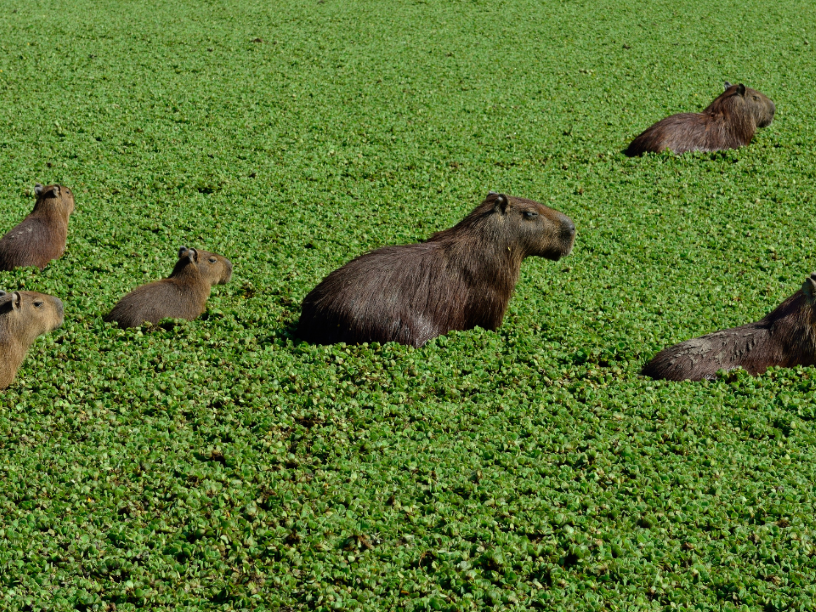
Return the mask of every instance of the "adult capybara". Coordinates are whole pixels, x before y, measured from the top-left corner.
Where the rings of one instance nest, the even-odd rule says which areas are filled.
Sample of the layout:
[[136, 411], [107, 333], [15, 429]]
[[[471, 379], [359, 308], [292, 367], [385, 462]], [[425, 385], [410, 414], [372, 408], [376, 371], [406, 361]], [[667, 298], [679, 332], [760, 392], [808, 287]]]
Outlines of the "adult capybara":
[[555, 260], [570, 253], [575, 237], [575, 225], [567, 216], [534, 201], [491, 192], [482, 203], [453, 228], [436, 233], [425, 243], [384, 247], [360, 256], [333, 272], [304, 298], [297, 334], [307, 342], [325, 344], [393, 341], [417, 347], [451, 330], [464, 330], [479, 326], [493, 331], [499, 327], [519, 276], [521, 263], [527, 256], [539, 256]]
[[718, 97], [701, 113], [683, 113], [672, 115], [651, 126], [636, 138], [624, 152], [630, 157], [649, 152], [660, 152], [668, 149], [678, 154], [688, 151], [713, 151], [738, 148], [750, 143], [757, 129], [768, 126], [772, 122], [775, 111], [775, 104], [761, 92], [746, 87], [742, 84], [735, 85], [725, 82], [725, 92]]
[[195, 319], [203, 313], [213, 285], [227, 283], [231, 278], [233, 265], [229, 260], [220, 255], [192, 248], [180, 247], [179, 258], [171, 275], [167, 278], [138, 287], [122, 298], [104, 320], [110, 322], [116, 322], [123, 328], [139, 326], [146, 322], [155, 325], [163, 318]]
[[26, 354], [27, 350], [37, 337], [60, 327], [63, 323], [64, 313], [63, 303], [58, 298], [37, 292], [21, 291], [9, 293], [0, 290], [0, 389], [5, 389], [11, 384]]
[[728, 370], [741, 367], [752, 375], [762, 374], [769, 366], [792, 367], [799, 365], [808, 366], [816, 364], [816, 312], [813, 307], [816, 296], [816, 271], [804, 282], [801, 289], [783, 302], [774, 310], [758, 322], [712, 333], [701, 337], [685, 341], [661, 351], [643, 368], [642, 373], [653, 378], [681, 381], [687, 379], [691, 380], [714, 379], [718, 370]]
[[69, 216], [75, 209], [74, 197], [70, 189], [61, 185], [50, 185], [45, 187], [38, 183], [34, 188], [37, 199], [33, 210], [24, 220], [0, 239], [0, 270], [11, 270], [18, 267], [36, 266], [42, 269], [53, 259], [59, 258], [65, 252]]

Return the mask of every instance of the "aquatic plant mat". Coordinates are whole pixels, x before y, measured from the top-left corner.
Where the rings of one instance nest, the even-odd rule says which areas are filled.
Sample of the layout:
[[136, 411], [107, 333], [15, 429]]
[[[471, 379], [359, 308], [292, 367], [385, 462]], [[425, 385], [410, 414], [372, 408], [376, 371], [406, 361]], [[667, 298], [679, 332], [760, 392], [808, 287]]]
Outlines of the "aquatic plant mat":
[[[65, 300], [66, 325], [35, 343], [13, 385], [0, 396], [0, 608], [12, 610], [464, 610], [801, 609], [813, 609], [815, 592], [816, 370], [801, 368], [692, 384], [655, 382], [638, 376], [642, 364], [669, 343], [758, 319], [799, 287], [816, 265], [814, 254], [815, 4], [808, 2], [310, 1], [111, 2], [7, 0], [0, 9], [0, 229], [5, 232], [31, 210], [34, 183], [64, 182], [77, 193], [66, 255], [41, 273], [31, 269], [0, 273], [0, 288], [40, 290]], [[395, 345], [309, 347], [292, 335], [302, 297], [333, 269], [370, 248], [419, 240], [462, 219], [490, 190], [533, 198], [571, 215], [579, 229], [574, 255], [559, 262], [528, 259], [501, 330], [453, 333], [417, 350]], [[641, 130], [670, 113], [700, 110], [721, 92], [725, 80], [757, 88], [777, 103], [777, 118], [745, 149], [723, 153], [627, 159], [620, 153]], [[131, 287], [169, 274], [182, 245], [222, 253], [236, 264], [232, 283], [214, 289], [205, 317], [123, 332], [101, 318]]]

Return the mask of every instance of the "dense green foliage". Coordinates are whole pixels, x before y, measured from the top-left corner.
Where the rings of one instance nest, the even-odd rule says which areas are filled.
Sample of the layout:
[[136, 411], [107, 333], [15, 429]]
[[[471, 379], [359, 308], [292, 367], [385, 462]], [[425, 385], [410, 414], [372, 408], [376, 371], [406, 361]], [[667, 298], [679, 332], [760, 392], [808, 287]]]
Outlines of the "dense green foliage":
[[[13, 385], [0, 396], [0, 607], [7, 609], [313, 609], [317, 610], [624, 609], [813, 609], [816, 604], [816, 451], [816, 378], [812, 369], [774, 370], [754, 380], [740, 373], [715, 382], [671, 384], [641, 378], [638, 369], [661, 347], [696, 335], [758, 319], [797, 288], [812, 269], [816, 13], [812, 2], [574, 1], [254, 1], [146, 2], [6, 0], [0, 8], [0, 231], [5, 232], [31, 209], [34, 182], [68, 184], [78, 195], [66, 255], [45, 269], [0, 273], [0, 288], [51, 292], [66, 303], [66, 325], [35, 343]], [[395, 345], [313, 347], [292, 337], [301, 298], [327, 273], [367, 248], [422, 239], [464, 217], [491, 189], [536, 199], [571, 215], [579, 229], [574, 255], [559, 262], [528, 259], [501, 330], [452, 333], [417, 350]], [[669, 113], [700, 109], [721, 92], [722, 81], [745, 82], [777, 102], [777, 117], [747, 148], [724, 153], [627, 159], [619, 152], [644, 128]], [[203, 319], [121, 332], [100, 319], [129, 288], [169, 274], [181, 244], [219, 252], [236, 264], [232, 283], [215, 289]]]

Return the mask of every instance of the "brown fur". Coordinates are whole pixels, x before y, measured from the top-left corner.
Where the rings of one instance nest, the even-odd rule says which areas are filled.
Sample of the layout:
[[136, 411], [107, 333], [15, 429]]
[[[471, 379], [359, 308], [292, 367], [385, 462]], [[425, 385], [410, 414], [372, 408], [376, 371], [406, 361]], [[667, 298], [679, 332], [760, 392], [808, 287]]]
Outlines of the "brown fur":
[[63, 304], [58, 298], [40, 293], [25, 291], [6, 293], [0, 290], [0, 389], [5, 389], [11, 384], [30, 346], [36, 338], [61, 326], [64, 318]]
[[232, 263], [221, 255], [185, 247], [181, 247], [178, 260], [170, 277], [138, 287], [122, 298], [104, 320], [110, 322], [116, 322], [123, 328], [140, 326], [146, 322], [154, 325], [164, 318], [195, 319], [203, 313], [213, 285], [229, 283], [232, 273]]
[[775, 104], [763, 94], [741, 84], [735, 85], [726, 82], [725, 92], [717, 98], [701, 113], [683, 113], [670, 116], [648, 128], [631, 143], [625, 152], [629, 157], [649, 152], [659, 152], [669, 149], [678, 154], [688, 151], [713, 151], [738, 148], [750, 143], [757, 129], [768, 126], [772, 122], [775, 111]]
[[0, 239], [0, 270], [11, 270], [18, 267], [36, 266], [42, 269], [52, 260], [61, 257], [65, 251], [69, 217], [75, 208], [74, 196], [69, 188], [59, 185], [50, 185], [46, 187], [38, 184], [34, 187], [37, 198], [33, 211], [19, 224]]
[[642, 373], [653, 378], [673, 380], [691, 380], [714, 379], [718, 370], [728, 370], [741, 367], [752, 375], [762, 374], [769, 366], [792, 367], [799, 365], [808, 366], [816, 364], [816, 313], [814, 309], [814, 297], [816, 293], [816, 271], [803, 284], [802, 289], [791, 296], [760, 321], [734, 328], [716, 332], [675, 345], [660, 352], [643, 368]]
[[303, 302], [297, 335], [308, 342], [326, 344], [394, 341], [419, 347], [432, 338], [454, 330], [464, 330], [479, 326], [493, 331], [499, 327], [519, 276], [522, 260], [528, 256], [540, 256], [555, 260], [570, 253], [575, 237], [575, 226], [568, 216], [530, 200], [491, 193], [485, 201], [454, 227], [435, 234], [425, 243], [385, 247], [360, 256], [332, 273], [307, 295]]

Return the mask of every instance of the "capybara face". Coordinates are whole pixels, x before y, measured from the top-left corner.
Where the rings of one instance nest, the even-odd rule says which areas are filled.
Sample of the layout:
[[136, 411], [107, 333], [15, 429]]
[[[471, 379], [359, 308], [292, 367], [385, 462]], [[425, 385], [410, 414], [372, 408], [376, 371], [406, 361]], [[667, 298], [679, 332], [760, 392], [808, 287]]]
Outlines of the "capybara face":
[[197, 267], [202, 278], [211, 285], [221, 284], [225, 284], [230, 281], [233, 268], [232, 263], [226, 258], [217, 254], [192, 248], [181, 247], [179, 251], [179, 258], [182, 259], [186, 257], [190, 259]]
[[515, 237], [525, 256], [539, 256], [556, 261], [571, 252], [576, 234], [575, 226], [571, 219], [564, 214], [531, 200], [491, 193], [488, 197], [488, 201], [493, 198], [497, 211], [504, 215], [504, 221], [508, 235]]
[[741, 96], [744, 100], [745, 108], [754, 119], [757, 127], [762, 128], [766, 127], [771, 124], [775, 113], [775, 105], [767, 96], [756, 90], [746, 87], [742, 84], [735, 85], [725, 82], [726, 94]]
[[67, 216], [74, 212], [75, 208], [74, 196], [71, 190], [65, 186], [54, 184], [43, 187], [40, 183], [35, 186], [35, 193], [37, 197], [37, 206], [42, 204], [52, 206], [61, 211]]
[[56, 297], [36, 292], [22, 291], [7, 293], [0, 290], [0, 316], [11, 317], [7, 329], [15, 333], [20, 333], [21, 337], [31, 339], [59, 328], [64, 322], [64, 309], [62, 301]]

